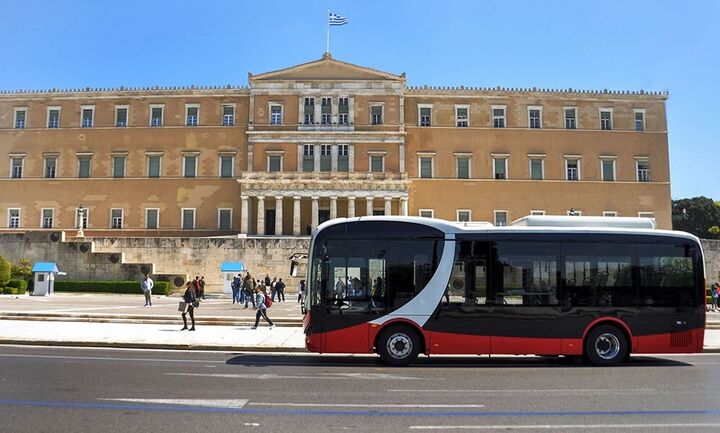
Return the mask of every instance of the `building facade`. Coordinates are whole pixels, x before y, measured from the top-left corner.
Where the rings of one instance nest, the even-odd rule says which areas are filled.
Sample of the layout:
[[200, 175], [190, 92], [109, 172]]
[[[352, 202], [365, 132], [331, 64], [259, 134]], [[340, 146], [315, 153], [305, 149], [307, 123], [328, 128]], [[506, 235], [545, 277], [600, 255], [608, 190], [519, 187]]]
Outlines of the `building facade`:
[[417, 215], [464, 221], [488, 221], [502, 225], [527, 214], [575, 214], [589, 216], [652, 216], [660, 228], [672, 228], [665, 93], [486, 88], [438, 88], [406, 86], [406, 77], [340, 61], [326, 54], [319, 60], [264, 74], [249, 74], [247, 87], [215, 87], [9, 91], [0, 93], [0, 231], [69, 230], [82, 226], [88, 236], [119, 236], [306, 235], [322, 221], [337, 217], [373, 215]]

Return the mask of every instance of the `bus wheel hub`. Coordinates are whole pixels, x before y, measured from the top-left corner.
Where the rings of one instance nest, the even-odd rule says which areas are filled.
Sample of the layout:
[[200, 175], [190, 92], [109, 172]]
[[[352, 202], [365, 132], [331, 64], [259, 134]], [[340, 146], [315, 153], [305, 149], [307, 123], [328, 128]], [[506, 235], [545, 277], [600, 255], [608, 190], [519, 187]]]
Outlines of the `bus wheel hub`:
[[406, 335], [401, 333], [397, 333], [392, 335], [388, 340], [387, 345], [388, 352], [394, 357], [399, 359], [407, 356], [411, 353], [413, 348], [411, 339]]

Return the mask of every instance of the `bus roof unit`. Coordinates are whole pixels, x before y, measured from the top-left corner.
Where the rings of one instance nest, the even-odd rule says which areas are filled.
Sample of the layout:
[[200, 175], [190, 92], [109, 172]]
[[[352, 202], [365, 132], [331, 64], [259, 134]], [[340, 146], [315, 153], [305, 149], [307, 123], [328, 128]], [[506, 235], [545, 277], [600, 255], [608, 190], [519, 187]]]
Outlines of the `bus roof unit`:
[[510, 226], [517, 227], [587, 227], [610, 228], [643, 229], [655, 229], [655, 222], [653, 218], [631, 217], [610, 217], [588, 216], [525, 216], [511, 223]]

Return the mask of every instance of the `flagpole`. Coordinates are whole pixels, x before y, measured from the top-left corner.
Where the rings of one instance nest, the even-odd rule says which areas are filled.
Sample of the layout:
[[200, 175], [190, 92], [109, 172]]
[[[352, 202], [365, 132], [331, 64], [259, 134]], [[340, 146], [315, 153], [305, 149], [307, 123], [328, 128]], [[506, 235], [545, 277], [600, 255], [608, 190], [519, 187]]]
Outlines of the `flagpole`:
[[329, 45], [330, 47], [330, 26], [329, 19], [330, 11], [328, 8], [327, 25], [327, 36], [326, 49], [326, 53], [329, 54], [330, 52]]

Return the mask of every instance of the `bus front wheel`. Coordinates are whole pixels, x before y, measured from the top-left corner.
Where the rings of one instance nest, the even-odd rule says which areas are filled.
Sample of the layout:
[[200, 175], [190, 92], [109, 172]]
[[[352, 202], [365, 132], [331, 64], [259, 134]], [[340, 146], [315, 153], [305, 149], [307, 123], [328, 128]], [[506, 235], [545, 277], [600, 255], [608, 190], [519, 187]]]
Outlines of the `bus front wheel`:
[[420, 339], [416, 332], [407, 326], [391, 326], [380, 333], [377, 342], [377, 351], [381, 358], [382, 362], [391, 365], [399, 366], [408, 365], [416, 359], [419, 353], [420, 347]]
[[628, 343], [624, 333], [616, 327], [608, 325], [600, 325], [590, 331], [585, 341], [585, 355], [587, 359], [595, 365], [606, 366], [619, 364], [624, 361], [628, 352]]

